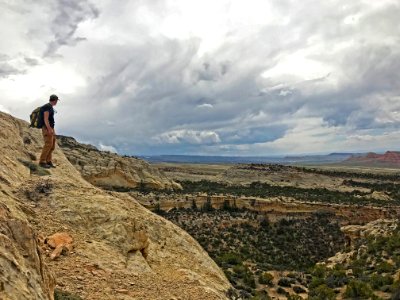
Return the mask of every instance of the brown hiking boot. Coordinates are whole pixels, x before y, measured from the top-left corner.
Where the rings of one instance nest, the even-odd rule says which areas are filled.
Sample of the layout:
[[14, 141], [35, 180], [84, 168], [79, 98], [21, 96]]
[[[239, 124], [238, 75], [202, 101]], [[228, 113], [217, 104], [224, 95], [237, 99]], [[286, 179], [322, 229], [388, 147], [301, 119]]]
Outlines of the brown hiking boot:
[[39, 163], [39, 166], [46, 169], [52, 168], [46, 163]]

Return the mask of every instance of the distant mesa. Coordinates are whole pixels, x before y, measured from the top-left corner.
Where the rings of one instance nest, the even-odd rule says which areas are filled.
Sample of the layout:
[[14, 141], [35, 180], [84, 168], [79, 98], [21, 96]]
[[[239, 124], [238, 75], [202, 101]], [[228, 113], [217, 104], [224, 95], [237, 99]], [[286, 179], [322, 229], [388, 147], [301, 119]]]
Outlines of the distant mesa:
[[388, 151], [383, 154], [379, 154], [372, 152], [366, 154], [360, 155], [354, 155], [343, 162], [347, 164], [364, 165], [376, 166], [389, 167], [396, 167], [396, 168], [400, 167], [400, 151]]
[[335, 163], [339, 163], [346, 160], [354, 155], [354, 153], [329, 153], [331, 154], [323, 155], [307, 155], [289, 156], [285, 156], [282, 162], [283, 163], [311, 163], [316, 164]]
[[169, 155], [147, 156], [142, 156], [141, 158], [154, 163], [166, 162], [169, 163], [194, 163], [217, 164], [268, 164], [288, 164], [299, 163], [316, 164], [335, 163], [339, 163], [351, 157], [355, 153], [331, 153], [327, 155], [304, 155], [282, 156], [211, 156], [189, 155]]

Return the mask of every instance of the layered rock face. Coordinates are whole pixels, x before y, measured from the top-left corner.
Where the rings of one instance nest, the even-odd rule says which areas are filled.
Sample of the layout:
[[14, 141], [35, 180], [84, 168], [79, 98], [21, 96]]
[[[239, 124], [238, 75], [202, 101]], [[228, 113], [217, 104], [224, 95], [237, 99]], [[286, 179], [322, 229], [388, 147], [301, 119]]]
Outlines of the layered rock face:
[[38, 243], [36, 234], [29, 221], [26, 212], [30, 211], [29, 207], [12, 192], [18, 189], [30, 176], [30, 171], [18, 161], [17, 157], [24, 160], [29, 160], [29, 154], [24, 146], [21, 134], [27, 126], [9, 116], [0, 113], [0, 228], [0, 299], [54, 299], [55, 279], [47, 266], [43, 263], [43, 257]]
[[197, 207], [201, 208], [209, 201], [212, 207], [216, 209], [221, 209], [224, 205], [228, 204], [232, 207], [244, 208], [253, 211], [263, 213], [267, 216], [269, 221], [274, 222], [287, 218], [294, 219], [298, 218], [301, 219], [309, 216], [318, 211], [330, 212], [335, 215], [341, 225], [354, 224], [364, 224], [378, 219], [389, 218], [397, 218], [400, 214], [400, 208], [394, 207], [389, 208], [368, 206], [354, 208], [354, 206], [348, 205], [343, 205], [316, 203], [309, 203], [297, 201], [289, 198], [285, 199], [275, 198], [265, 199], [253, 197], [238, 197], [226, 195], [185, 195], [173, 198], [169, 195], [161, 196], [157, 203], [151, 195], [142, 195], [138, 192], [136, 197], [141, 204], [151, 210], [160, 209], [167, 211], [174, 208], [191, 208], [194, 202]]
[[1, 203], [0, 212], [0, 299], [54, 299], [54, 293], [55, 281], [53, 275], [43, 263], [39, 248], [36, 240], [36, 236], [31, 226], [23, 219], [14, 214], [7, 204]]
[[[46, 175], [35, 167], [37, 162], [32, 161], [40, 152], [42, 141], [40, 131], [28, 128], [28, 123], [14, 118], [4, 113], [0, 114], [0, 299], [53, 299], [54, 287], [86, 299], [226, 299], [225, 293], [230, 285], [224, 274], [194, 239], [178, 227], [145, 209], [134, 199], [128, 195], [114, 192], [105, 192], [86, 181], [65, 156], [59, 147], [55, 150], [54, 158], [57, 168], [50, 170], [50, 175]], [[72, 250], [52, 260], [49, 251], [37, 244], [37, 236], [50, 236], [58, 232], [65, 232], [71, 236], [74, 244]]]
[[59, 145], [68, 159], [80, 172], [85, 179], [94, 185], [102, 187], [125, 188], [136, 188], [140, 186], [156, 189], [167, 189], [174, 190], [181, 189], [180, 185], [167, 177], [161, 172], [157, 168], [153, 167], [143, 160], [133, 157], [123, 157], [113, 153], [105, 151], [99, 151], [95, 146], [79, 143], [73, 137], [59, 136], [57, 138]]

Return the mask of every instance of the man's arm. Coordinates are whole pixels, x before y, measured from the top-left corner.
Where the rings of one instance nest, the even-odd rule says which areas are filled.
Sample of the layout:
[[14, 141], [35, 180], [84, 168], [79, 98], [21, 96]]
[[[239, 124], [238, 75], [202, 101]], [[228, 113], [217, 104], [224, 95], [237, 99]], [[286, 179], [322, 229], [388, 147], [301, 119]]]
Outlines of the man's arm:
[[45, 111], [44, 114], [44, 122], [48, 132], [51, 135], [53, 135], [54, 132], [49, 123], [49, 111]]

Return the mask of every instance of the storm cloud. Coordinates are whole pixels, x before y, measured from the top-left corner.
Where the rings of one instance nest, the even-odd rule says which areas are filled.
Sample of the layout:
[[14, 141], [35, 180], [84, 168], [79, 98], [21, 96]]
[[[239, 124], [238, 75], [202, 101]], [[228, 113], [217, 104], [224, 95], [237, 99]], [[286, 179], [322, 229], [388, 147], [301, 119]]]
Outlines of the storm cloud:
[[61, 99], [57, 108], [56, 125], [58, 133], [73, 136], [82, 141], [125, 154], [181, 154], [260, 155], [304, 153], [325, 153], [343, 151], [372, 151], [395, 150], [399, 148], [400, 118], [400, 28], [397, 20], [400, 10], [399, 1], [333, 1], [325, 2], [310, 0], [299, 2], [287, 0], [251, 1], [153, 1], [79, 1], [56, 0], [52, 1], [14, 1], [12, 5], [0, 2], [0, 31], [10, 46], [0, 45], [0, 107], [26, 119], [33, 107], [47, 101], [49, 95], [56, 92]]

